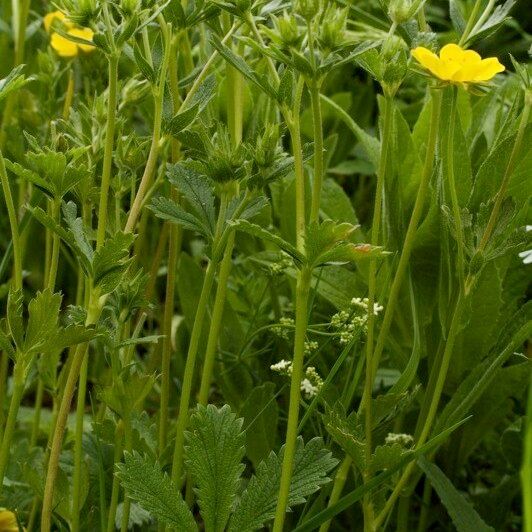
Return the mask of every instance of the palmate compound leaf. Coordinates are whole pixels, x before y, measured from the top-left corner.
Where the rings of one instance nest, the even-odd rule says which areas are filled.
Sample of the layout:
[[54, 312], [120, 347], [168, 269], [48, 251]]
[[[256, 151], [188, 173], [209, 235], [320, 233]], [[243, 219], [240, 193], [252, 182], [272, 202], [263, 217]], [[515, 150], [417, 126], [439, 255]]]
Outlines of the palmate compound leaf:
[[[260, 464], [255, 474], [250, 480], [235, 508], [229, 527], [229, 532], [250, 532], [262, 528], [266, 522], [274, 518], [279, 489], [284, 446], [278, 455], [272, 452], [267, 459]], [[307, 497], [315, 492], [324, 484], [330, 481], [327, 475], [336, 465], [337, 461], [323, 445], [321, 438], [313, 438], [305, 445], [300, 436], [297, 441], [294, 463], [294, 469], [291, 483], [288, 503], [289, 507], [306, 502]]]
[[161, 522], [181, 532], [189, 532], [196, 531], [197, 527], [192, 514], [187, 505], [184, 501], [178, 488], [164, 472], [162, 472], [158, 464], [136, 452], [125, 454], [125, 462], [116, 466], [116, 473], [129, 498], [136, 502]]
[[236, 498], [237, 489], [244, 466], [241, 462], [245, 452], [245, 435], [242, 429], [243, 419], [238, 419], [229, 406], [225, 405], [219, 409], [212, 405], [199, 405], [190, 420], [189, 429], [186, 434], [186, 462], [196, 487], [196, 491], [206, 532], [223, 532]]

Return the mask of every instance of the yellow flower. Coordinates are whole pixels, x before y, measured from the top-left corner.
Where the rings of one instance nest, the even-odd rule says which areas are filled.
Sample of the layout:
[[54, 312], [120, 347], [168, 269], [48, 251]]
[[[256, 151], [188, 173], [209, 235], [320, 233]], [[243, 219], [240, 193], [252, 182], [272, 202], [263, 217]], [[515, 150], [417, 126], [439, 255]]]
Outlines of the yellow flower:
[[19, 530], [15, 514], [12, 512], [5, 509], [0, 508], [0, 532], [18, 532]]
[[51, 33], [50, 42], [53, 49], [62, 57], [75, 57], [80, 51], [89, 52], [94, 49], [94, 45], [80, 44], [72, 41], [53, 31], [52, 25], [55, 19], [60, 21], [64, 28], [67, 34], [89, 41], [93, 40], [93, 31], [89, 28], [78, 28], [67, 18], [65, 14], [60, 11], [54, 11], [46, 15], [43, 20], [44, 27], [48, 33]]
[[412, 50], [413, 57], [425, 68], [438, 78], [445, 81], [461, 83], [480, 83], [488, 81], [494, 77], [497, 73], [503, 72], [505, 68], [496, 57], [492, 57], [484, 59], [476, 52], [471, 50], [465, 50], [455, 44], [447, 44], [441, 49], [439, 57], [428, 49], [423, 47], [418, 47]]

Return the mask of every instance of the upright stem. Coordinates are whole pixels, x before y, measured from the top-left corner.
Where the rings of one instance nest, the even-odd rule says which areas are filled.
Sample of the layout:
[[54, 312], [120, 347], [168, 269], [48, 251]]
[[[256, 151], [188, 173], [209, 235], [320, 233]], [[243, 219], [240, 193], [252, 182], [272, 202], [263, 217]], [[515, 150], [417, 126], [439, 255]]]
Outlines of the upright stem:
[[83, 453], [82, 442], [85, 405], [87, 381], [88, 367], [88, 358], [87, 353], [84, 354], [80, 372], [77, 401], [74, 452], [74, 470], [72, 482], [73, 483], [72, 504], [72, 509], [71, 514], [72, 518], [71, 527], [72, 532], [77, 532], [79, 529], [79, 520], [81, 488], [81, 478]]
[[[214, 365], [216, 352], [224, 310], [228, 281], [232, 266], [232, 256], [235, 240], [235, 233], [233, 229], [228, 237], [219, 272], [218, 281], [204, 361], [198, 401], [202, 405], [207, 404]], [[243, 121], [241, 97], [242, 93], [242, 76], [235, 68], [227, 63], [226, 68], [227, 92], [227, 110], [229, 130], [233, 146], [238, 147], [242, 139]], [[230, 21], [226, 20], [228, 26]]]
[[169, 25], [161, 24], [164, 40], [164, 55], [159, 74], [159, 82], [154, 103], [154, 119], [151, 146], [144, 172], [126, 223], [125, 232], [132, 232], [136, 224], [147, 192], [151, 185], [152, 179], [156, 169], [159, 150], [159, 144], [161, 135], [162, 117], [167, 71], [170, 59], [170, 54], [172, 47], [169, 36], [171, 28]]
[[306, 229], [305, 204], [305, 180], [300, 125], [300, 110], [302, 94], [304, 86], [304, 79], [300, 75], [297, 85], [291, 119], [289, 123], [289, 128], [294, 159], [295, 182], [296, 192], [296, 243], [299, 251], [304, 251], [304, 241]]
[[7, 420], [3, 434], [2, 443], [0, 449], [0, 495], [2, 494], [3, 484], [5, 472], [9, 457], [12, 439], [16, 423], [16, 420], [25, 385], [25, 372], [24, 367], [25, 365], [23, 361], [17, 361], [15, 364], [13, 382], [14, 380], [13, 390]]
[[227, 284], [232, 265], [232, 255], [235, 239], [235, 231], [233, 230], [229, 235], [224, 254], [220, 267], [218, 283], [212, 315], [211, 322], [207, 344], [198, 400], [199, 404], [203, 405], [207, 404], [214, 365], [217, 344], [222, 321], [226, 297]]
[[[167, 441], [168, 423], [168, 411], [170, 391], [170, 373], [172, 349], [172, 321], [174, 313], [174, 306], [176, 275], [179, 251], [179, 241], [178, 236], [179, 228], [173, 223], [169, 229], [169, 241], [166, 285], [164, 311], [163, 320], [163, 334], [164, 336], [162, 348], [161, 377], [161, 389], [159, 423], [159, 453], [163, 452], [166, 446]], [[171, 191], [174, 199], [177, 195], [175, 191]]]
[[438, 135], [441, 106], [441, 92], [437, 89], [432, 91], [431, 118], [425, 156], [423, 171], [414, 205], [395, 275], [389, 293], [384, 315], [375, 347], [372, 357], [372, 382], [375, 376], [386, 341], [388, 332], [392, 321], [405, 273], [407, 269], [417, 230], [424, 208], [425, 200], [433, 169], [434, 156]]
[[218, 258], [214, 256], [225, 222], [228, 203], [228, 198], [226, 194], [222, 194], [219, 213], [212, 246], [213, 256], [207, 267], [200, 296], [197, 307], [187, 354], [181, 392], [176, 429], [176, 434], [171, 473], [172, 480], [177, 483], [181, 481], [184, 449], [184, 434], [188, 421], [190, 400], [197, 355], [210, 295], [218, 263]]
[[[115, 475], [113, 475], [113, 479], [111, 493], [111, 497], [109, 507], [107, 523], [107, 532], [115, 532], [115, 519], [119, 496], [120, 488], [120, 483], [119, 478]], [[122, 420], [120, 420], [117, 425], [115, 436], [113, 465], [120, 462], [123, 451], [124, 441], [124, 425]]]
[[[64, 387], [58, 411], [51, 443], [50, 455], [46, 477], [43, 498], [43, 503], [41, 515], [41, 532], [49, 532], [51, 527], [54, 487], [56, 481], [63, 438], [72, 400], [82, 365], [88, 348], [88, 344], [79, 344], [76, 349], [73, 356], [68, 374]], [[99, 303], [96, 289], [91, 294], [88, 313], [86, 321], [86, 325], [91, 325], [97, 322], [103, 306]]]
[[313, 118], [314, 144], [314, 175], [310, 217], [310, 223], [318, 222], [322, 187], [324, 175], [324, 155], [323, 134], [320, 92], [319, 83], [314, 79], [309, 86]]
[[[123, 423], [124, 421], [124, 451], [131, 453], [133, 444], [132, 437], [132, 430], [130, 413], [124, 416]], [[127, 493], [124, 493], [124, 497], [122, 509], [121, 532], [127, 532], [128, 529], [131, 501], [127, 495]]]
[[[339, 500], [347, 479], [348, 474], [351, 467], [352, 461], [349, 455], [346, 455], [336, 472], [333, 486], [328, 503], [328, 507], [332, 506]], [[328, 532], [332, 522], [332, 520], [328, 520], [320, 526], [319, 532]]]
[[196, 359], [204, 323], [209, 297], [213, 283], [216, 269], [215, 261], [211, 260], [208, 265], [203, 283], [202, 289], [196, 312], [188, 350], [183, 378], [176, 430], [176, 435], [172, 466], [171, 477], [174, 482], [180, 482], [182, 474], [184, 443], [184, 434], [188, 421], [190, 400]]
[[299, 272], [296, 290], [295, 332], [294, 349], [290, 389], [288, 417], [279, 493], [273, 527], [273, 532], [282, 532], [289, 498], [298, 430], [299, 408], [301, 393], [301, 382], [303, 378], [305, 342], [306, 331], [308, 324], [308, 303], [312, 270], [305, 265]]
[[530, 117], [530, 113], [532, 105], [532, 91], [528, 90], [525, 93], [525, 103], [518, 128], [517, 134], [507, 166], [498, 192], [497, 193], [494, 206], [491, 213], [490, 217], [479, 246], [481, 251], [485, 248], [494, 230], [507, 189], [517, 161], [517, 157], [520, 152], [525, 131]]
[[101, 247], [105, 239], [107, 220], [109, 190], [111, 174], [116, 120], [117, 91], [118, 77], [118, 54], [112, 53], [109, 57], [109, 62], [108, 69], [109, 75], [108, 88], [107, 119], [104, 152], [100, 190], [97, 233], [96, 244], [97, 248]]
[[[167, 443], [168, 411], [170, 392], [170, 373], [172, 349], [172, 320], [174, 313], [174, 307], [176, 272], [181, 243], [181, 228], [170, 222], [166, 222], [169, 236], [167, 273], [163, 323], [163, 338], [161, 372], [161, 388], [159, 422], [159, 453], [163, 452]], [[174, 114], [178, 112], [180, 106], [177, 65], [176, 57], [178, 40], [175, 36], [171, 41], [171, 60], [168, 68], [170, 93], [172, 97], [172, 106]], [[179, 142], [173, 138], [172, 143], [172, 162], [177, 162], [180, 156]], [[178, 193], [172, 188], [171, 195], [173, 200], [178, 200]]]
[[530, 376], [526, 414], [524, 421], [524, 434], [523, 457], [520, 473], [522, 489], [522, 495], [524, 514], [524, 532], [532, 532], [532, 371]]
[[[371, 397], [373, 381], [372, 361], [375, 318], [374, 309], [375, 305], [377, 281], [376, 280], [377, 264], [375, 259], [370, 259], [368, 283], [368, 308], [366, 354], [366, 374], [364, 391], [366, 398], [364, 405], [365, 409], [365, 447], [366, 463], [365, 482], [369, 481], [371, 477], [370, 465], [372, 453], [372, 424]], [[393, 101], [389, 96], [385, 96], [383, 114], [383, 129], [381, 139], [381, 146], [379, 168], [377, 178], [376, 193], [373, 218], [372, 222], [371, 245], [379, 245], [381, 226], [384, 186], [388, 161], [389, 146], [391, 137], [393, 114]], [[364, 513], [364, 524], [365, 530], [373, 530], [373, 507], [370, 496], [366, 495], [363, 503]]]
[[16, 291], [22, 289], [22, 258], [20, 240], [18, 221], [5, 164], [2, 152], [0, 149], [0, 178], [7, 208], [12, 238], [13, 256], [14, 266], [13, 270], [14, 282], [14, 287]]
[[464, 241], [460, 206], [456, 187], [454, 167], [454, 138], [456, 119], [456, 105], [457, 89], [451, 86], [451, 102], [447, 137], [446, 142], [446, 160], [447, 178], [449, 186], [455, 233], [455, 237], [457, 245], [457, 267], [461, 292], [464, 287], [465, 264], [464, 255]]
[[[53, 292], [55, 287], [56, 280], [59, 260], [60, 242], [60, 238], [58, 234], [54, 232], [52, 235], [52, 250], [50, 262], [49, 269], [47, 284], [48, 288]], [[61, 198], [54, 198], [52, 205], [52, 217], [57, 221], [59, 220], [60, 212], [60, 206]]]

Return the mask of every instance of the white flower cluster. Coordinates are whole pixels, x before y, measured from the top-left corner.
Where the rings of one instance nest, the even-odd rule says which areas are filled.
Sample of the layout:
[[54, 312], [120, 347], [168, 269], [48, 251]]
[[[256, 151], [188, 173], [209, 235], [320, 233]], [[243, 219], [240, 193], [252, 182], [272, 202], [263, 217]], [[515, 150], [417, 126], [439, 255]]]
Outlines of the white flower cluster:
[[314, 341], [305, 341], [304, 347], [304, 351], [306, 356], [310, 355], [313, 352], [317, 350], [319, 346], [318, 342]]
[[288, 340], [291, 330], [295, 326], [295, 322], [293, 318], [285, 317], [281, 317], [279, 321], [279, 325], [272, 326], [271, 330], [275, 334], [281, 338]]
[[[532, 249], [530, 249], [519, 253], [519, 256], [522, 260], [524, 264], [532, 264]], [[525, 228], [527, 232], [532, 231], [532, 225], [527, 225]]]
[[392, 445], [397, 443], [405, 447], [407, 447], [413, 444], [414, 440], [413, 436], [408, 434], [400, 433], [388, 433], [385, 439], [385, 444]]
[[283, 252], [279, 261], [274, 263], [270, 263], [269, 267], [271, 276], [276, 276], [280, 275], [284, 273], [286, 269], [293, 265], [293, 261], [289, 255]]
[[[305, 377], [302, 379], [300, 388], [306, 399], [310, 399], [316, 395], [323, 385], [323, 381], [314, 366], [308, 366], [305, 372]], [[284, 359], [270, 366], [270, 369], [283, 375], [290, 377], [292, 374], [292, 362]]]
[[[349, 343], [360, 331], [366, 332], [367, 327], [368, 309], [369, 299], [356, 297], [351, 300], [351, 308], [348, 310], [342, 310], [332, 316], [331, 321], [331, 326], [336, 329], [338, 334], [340, 343], [345, 344]], [[376, 301], [373, 306], [373, 315], [378, 316], [384, 308]]]

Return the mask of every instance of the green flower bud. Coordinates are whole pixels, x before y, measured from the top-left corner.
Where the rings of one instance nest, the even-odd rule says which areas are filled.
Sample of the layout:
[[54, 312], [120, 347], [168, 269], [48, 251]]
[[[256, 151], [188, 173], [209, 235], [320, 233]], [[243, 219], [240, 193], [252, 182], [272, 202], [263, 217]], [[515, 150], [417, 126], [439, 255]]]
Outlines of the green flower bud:
[[294, 8], [296, 12], [300, 14], [306, 21], [311, 21], [318, 14], [320, 6], [319, 4], [319, 0], [296, 0]]
[[343, 9], [329, 8], [326, 13], [322, 24], [319, 29], [319, 40], [322, 47], [326, 50], [332, 51], [341, 47], [345, 41], [345, 32], [347, 16], [347, 10]]
[[297, 47], [303, 38], [303, 35], [297, 23], [296, 16], [290, 15], [286, 12], [284, 12], [283, 16], [279, 18], [272, 16], [275, 28], [282, 44], [286, 47]]
[[388, 10], [388, 14], [391, 20], [397, 24], [401, 24], [405, 22], [411, 18], [413, 13], [413, 5], [411, 0], [392, 0], [389, 5]]

